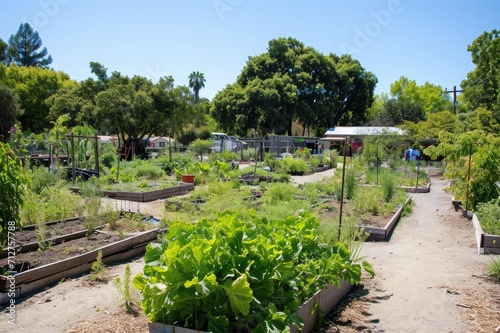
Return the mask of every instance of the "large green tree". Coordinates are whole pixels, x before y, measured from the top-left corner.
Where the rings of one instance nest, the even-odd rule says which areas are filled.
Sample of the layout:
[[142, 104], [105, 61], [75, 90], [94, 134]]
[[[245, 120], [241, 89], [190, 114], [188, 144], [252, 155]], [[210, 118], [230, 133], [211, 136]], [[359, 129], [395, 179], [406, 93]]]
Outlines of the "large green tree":
[[[402, 76], [390, 86], [390, 96], [383, 96], [383, 107], [378, 103], [376, 109], [372, 108], [370, 123], [371, 125], [388, 126], [400, 125], [405, 121], [416, 122], [427, 119], [430, 115], [447, 110], [451, 111], [453, 108], [450, 95], [446, 94], [441, 86], [435, 85], [428, 82], [421, 86], [417, 85], [414, 80], [409, 80], [406, 76]], [[378, 102], [382, 101], [379, 98]]]
[[377, 81], [373, 74], [364, 70], [357, 61], [346, 55], [341, 57], [331, 54], [326, 56], [292, 38], [278, 38], [270, 41], [267, 52], [257, 56], [250, 57], [234, 84], [229, 85], [214, 98], [212, 109], [212, 116], [223, 130], [230, 130], [240, 135], [245, 135], [250, 132], [256, 132], [262, 135], [271, 133], [292, 135], [292, 125], [295, 120], [304, 127], [322, 134], [326, 128], [338, 125], [363, 123], [367, 109], [373, 101], [373, 91]]
[[41, 48], [43, 44], [38, 32], [34, 31], [28, 23], [22, 23], [19, 28], [16, 34], [10, 36], [9, 41], [9, 54], [11, 61], [21, 66], [38, 66], [44, 68], [48, 67], [52, 62], [52, 57], [49, 55], [46, 47]]
[[473, 71], [469, 72], [466, 79], [462, 81], [461, 86], [463, 89], [465, 98], [470, 105], [472, 109], [483, 107], [494, 112], [493, 116], [500, 122], [500, 30], [493, 30], [490, 32], [485, 32], [477, 38], [468, 46], [467, 50], [471, 53], [472, 61], [476, 66]]
[[8, 44], [0, 38], [0, 63], [2, 63], [5, 65], [9, 64], [8, 63]]
[[0, 83], [3, 83], [16, 92], [19, 97], [21, 107], [25, 112], [18, 118], [24, 131], [35, 133], [41, 133], [51, 127], [49, 116], [50, 108], [50, 104], [46, 101], [60, 89], [67, 88], [77, 85], [66, 73], [38, 67], [20, 67], [15, 64], [11, 64], [7, 67], [0, 64]]
[[189, 81], [189, 87], [193, 89], [194, 95], [194, 100], [195, 104], [199, 104], [199, 91], [206, 86], [205, 85], [206, 80], [203, 73], [197, 71], [193, 71], [188, 77]]
[[0, 133], [5, 139], [9, 130], [16, 122], [18, 117], [22, 114], [22, 110], [20, 107], [19, 97], [17, 95], [13, 90], [4, 85], [0, 84]]
[[160, 78], [159, 82], [154, 84], [149, 80], [141, 76], [127, 77], [114, 72], [107, 82], [107, 88], [96, 95], [96, 107], [94, 116], [101, 121], [100, 129], [115, 133], [119, 136], [120, 142], [130, 144], [134, 142], [136, 147], [140, 147], [143, 139], [147, 139], [153, 135], [171, 135], [180, 132], [185, 124], [189, 121], [193, 108], [193, 96], [187, 87], [175, 87], [173, 78], [169, 76]]

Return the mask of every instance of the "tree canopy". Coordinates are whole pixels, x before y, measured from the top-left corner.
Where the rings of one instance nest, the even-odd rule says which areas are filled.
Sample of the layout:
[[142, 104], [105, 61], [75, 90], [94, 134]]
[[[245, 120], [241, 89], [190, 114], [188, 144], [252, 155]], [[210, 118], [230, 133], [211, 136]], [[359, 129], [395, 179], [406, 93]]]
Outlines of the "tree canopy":
[[462, 81], [461, 86], [463, 89], [465, 98], [472, 109], [483, 107], [494, 112], [494, 116], [499, 123], [500, 121], [500, 30], [494, 30], [490, 32], [485, 32], [477, 38], [468, 46], [467, 50], [471, 53], [472, 61], [476, 66], [473, 71], [469, 72], [466, 79]]
[[17, 119], [22, 113], [20, 106], [19, 98], [15, 92], [7, 86], [0, 84], [0, 135], [3, 135], [5, 138], [10, 128], [15, 125]]
[[372, 106], [370, 112], [371, 118], [369, 124], [383, 126], [388, 126], [401, 125], [406, 121], [417, 122], [428, 119], [430, 115], [446, 110], [452, 110], [452, 104], [450, 95], [445, 93], [441, 86], [432, 84], [428, 82], [421, 86], [417, 85], [415, 81], [411, 80], [402, 75], [399, 80], [395, 81], [390, 87], [390, 96], [386, 95], [378, 99], [376, 104]]
[[243, 135], [254, 131], [262, 135], [271, 133], [292, 135], [292, 123], [297, 120], [303, 127], [321, 133], [327, 128], [341, 124], [361, 124], [365, 119], [367, 109], [373, 101], [373, 93], [377, 80], [375, 76], [363, 68], [358, 61], [347, 55], [339, 57], [333, 54], [324, 55], [293, 38], [281, 38], [271, 40], [266, 53], [256, 56], [250, 57], [235, 83], [229, 85], [215, 96], [211, 110], [213, 118], [218, 122], [221, 129]]
[[10, 61], [20, 66], [38, 66], [42, 68], [48, 67], [52, 62], [52, 57], [48, 53], [46, 47], [42, 47], [42, 41], [38, 33], [32, 29], [29, 23], [22, 23], [19, 28], [16, 34], [10, 36], [9, 41], [9, 53]]
[[25, 112], [18, 118], [24, 130], [29, 132], [38, 133], [42, 132], [50, 127], [50, 121], [48, 118], [50, 107], [46, 102], [47, 99], [63, 88], [68, 88], [77, 84], [65, 73], [37, 67], [20, 67], [15, 64], [11, 64], [7, 67], [0, 63], [0, 82], [12, 89], [19, 97], [21, 109]]

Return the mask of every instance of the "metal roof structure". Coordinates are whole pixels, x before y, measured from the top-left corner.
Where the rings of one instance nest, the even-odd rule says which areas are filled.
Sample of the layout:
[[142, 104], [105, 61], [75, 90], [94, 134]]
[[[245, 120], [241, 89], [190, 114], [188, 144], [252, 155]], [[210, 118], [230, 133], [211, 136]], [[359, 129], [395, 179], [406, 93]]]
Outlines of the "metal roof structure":
[[340, 127], [331, 128], [326, 131], [324, 135], [326, 138], [339, 137], [347, 137], [345, 136], [354, 137], [370, 136], [379, 135], [390, 135], [394, 134], [399, 135], [404, 135], [404, 130], [394, 127], [383, 127], [361, 126], [358, 127], [354, 126], [338, 126]]

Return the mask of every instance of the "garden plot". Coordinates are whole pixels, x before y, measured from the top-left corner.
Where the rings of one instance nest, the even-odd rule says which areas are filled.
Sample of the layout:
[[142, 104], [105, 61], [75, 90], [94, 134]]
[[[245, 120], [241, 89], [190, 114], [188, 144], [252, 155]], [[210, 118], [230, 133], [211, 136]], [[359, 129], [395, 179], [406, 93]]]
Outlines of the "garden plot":
[[147, 202], [185, 194], [194, 189], [194, 184], [180, 182], [176, 185], [172, 184], [157, 184], [140, 187], [131, 187], [127, 190], [123, 189], [114, 189], [112, 188], [103, 190], [103, 194], [108, 197], [119, 200], [124, 200], [142, 202]]
[[[38, 234], [39, 230], [29, 227], [15, 233], [13, 246], [4, 250], [0, 260], [0, 305], [9, 300], [8, 293], [13, 293], [11, 281], [15, 281], [15, 295], [19, 297], [59, 281], [88, 271], [101, 251], [103, 263], [111, 263], [132, 258], [144, 252], [146, 245], [156, 239], [161, 229], [153, 228], [145, 222], [138, 219], [135, 223], [141, 223], [145, 226], [134, 230], [137, 232], [130, 232], [130, 223], [120, 225], [120, 220], [128, 218], [123, 215], [112, 224], [112, 229], [108, 224], [94, 227], [91, 232], [83, 223], [83, 219], [72, 219], [47, 223], [44, 228], [46, 239], [42, 240]], [[46, 237], [50, 235], [58, 235], [54, 237]]]

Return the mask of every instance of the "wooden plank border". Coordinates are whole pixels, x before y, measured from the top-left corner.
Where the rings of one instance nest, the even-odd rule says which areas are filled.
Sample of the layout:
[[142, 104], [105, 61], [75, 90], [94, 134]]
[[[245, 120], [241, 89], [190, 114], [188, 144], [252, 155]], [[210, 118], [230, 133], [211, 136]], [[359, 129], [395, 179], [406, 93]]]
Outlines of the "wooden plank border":
[[[336, 286], [329, 285], [327, 286], [301, 305], [296, 313], [304, 319], [304, 325], [302, 330], [300, 330], [294, 325], [290, 325], [290, 333], [310, 333], [314, 331], [315, 324], [318, 320], [320, 313], [327, 314], [333, 310], [351, 290], [352, 286], [345, 281], [341, 280], [340, 286]], [[154, 322], [149, 322], [148, 325], [149, 329], [149, 333], [209, 333], [207, 332]]]
[[102, 193], [110, 198], [119, 200], [123, 200], [139, 202], [146, 202], [153, 201], [157, 200], [185, 194], [190, 191], [194, 190], [195, 185], [191, 183], [180, 182], [179, 186], [156, 190], [144, 192], [135, 192], [113, 191], [106, 190]]
[[411, 196], [404, 202], [404, 204], [400, 206], [396, 212], [391, 218], [386, 225], [382, 228], [367, 226], [358, 226], [358, 229], [364, 229], [364, 231], [369, 233], [367, 240], [376, 241], [382, 241], [387, 240], [398, 221], [399, 221], [405, 206], [406, 205], [411, 203]]
[[[111, 244], [103, 246], [87, 253], [69, 258], [53, 263], [37, 267], [14, 275], [16, 283], [16, 287], [25, 284], [29, 284], [41, 279], [44, 279], [56, 274], [63, 273], [61, 276], [65, 276], [65, 271], [72, 272], [74, 268], [84, 265], [89, 264], [91, 265], [96, 259], [99, 251], [102, 251], [103, 262], [107, 262], [105, 258], [121, 252], [128, 251], [138, 245], [143, 245], [156, 239], [160, 229], [153, 229]], [[10, 277], [6, 276], [0, 276], [0, 291], [8, 291], [8, 286]], [[48, 282], [50, 279], [46, 279]]]
[[482, 229], [479, 219], [475, 212], [472, 215], [472, 220], [475, 231], [475, 235], [477, 247], [478, 254], [500, 254], [500, 235], [493, 235], [485, 233]]

